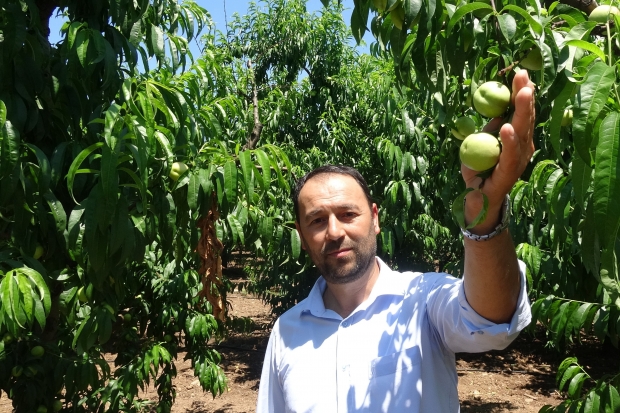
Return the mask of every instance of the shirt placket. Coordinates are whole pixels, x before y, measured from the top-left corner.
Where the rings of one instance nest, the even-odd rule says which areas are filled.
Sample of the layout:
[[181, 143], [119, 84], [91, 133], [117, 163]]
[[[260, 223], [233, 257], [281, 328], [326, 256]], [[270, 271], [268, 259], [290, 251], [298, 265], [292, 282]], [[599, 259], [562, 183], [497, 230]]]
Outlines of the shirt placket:
[[345, 319], [340, 324], [338, 331], [338, 336], [336, 352], [337, 364], [337, 372], [336, 376], [338, 413], [348, 413], [349, 392], [351, 387], [351, 361], [350, 357], [351, 351], [350, 347], [351, 343], [351, 328], [350, 330], [351, 320]]

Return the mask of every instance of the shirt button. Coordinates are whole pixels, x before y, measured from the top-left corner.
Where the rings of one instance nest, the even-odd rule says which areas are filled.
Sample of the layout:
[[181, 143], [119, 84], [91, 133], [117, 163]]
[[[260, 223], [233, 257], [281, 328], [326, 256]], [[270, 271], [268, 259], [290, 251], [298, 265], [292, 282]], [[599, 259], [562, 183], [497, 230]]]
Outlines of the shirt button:
[[342, 323], [342, 326], [346, 328], [347, 327], [349, 326], [349, 322], [347, 321], [346, 321]]

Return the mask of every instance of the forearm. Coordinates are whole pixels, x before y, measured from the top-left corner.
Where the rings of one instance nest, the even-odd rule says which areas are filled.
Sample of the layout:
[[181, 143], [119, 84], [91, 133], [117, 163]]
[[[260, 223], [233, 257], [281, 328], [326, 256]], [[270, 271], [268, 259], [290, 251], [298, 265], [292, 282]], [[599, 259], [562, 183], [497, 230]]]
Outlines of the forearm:
[[[486, 241], [476, 241], [465, 238], [464, 243], [465, 250], [464, 283], [465, 294], [468, 302], [477, 313], [490, 321], [498, 323], [509, 322], [516, 308], [520, 290], [520, 278], [517, 258], [513, 242], [508, 229], [496, 236]], [[470, 231], [479, 235], [489, 234], [500, 221], [501, 217], [502, 201], [491, 198], [487, 219]], [[482, 202], [479, 194], [472, 194], [467, 199], [465, 212], [466, 222], [470, 222], [480, 209]]]

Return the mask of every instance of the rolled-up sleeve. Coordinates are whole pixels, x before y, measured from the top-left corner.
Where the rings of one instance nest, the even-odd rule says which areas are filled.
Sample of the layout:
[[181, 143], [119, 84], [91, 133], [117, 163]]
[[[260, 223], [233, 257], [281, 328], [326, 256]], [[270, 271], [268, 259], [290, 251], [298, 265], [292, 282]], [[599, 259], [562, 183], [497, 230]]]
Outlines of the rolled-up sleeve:
[[500, 350], [506, 348], [531, 321], [531, 309], [527, 294], [525, 271], [525, 264], [519, 260], [521, 284], [517, 307], [510, 322], [498, 324], [492, 322], [479, 315], [469, 304], [466, 299], [462, 279], [456, 279], [446, 274], [436, 278], [428, 295], [427, 308], [430, 320], [446, 347], [454, 352], [481, 352], [495, 349]]
[[256, 413], [276, 413], [285, 412], [285, 406], [284, 397], [278, 374], [277, 363], [279, 359], [278, 352], [278, 322], [276, 322], [270, 336], [266, 352], [260, 380]]

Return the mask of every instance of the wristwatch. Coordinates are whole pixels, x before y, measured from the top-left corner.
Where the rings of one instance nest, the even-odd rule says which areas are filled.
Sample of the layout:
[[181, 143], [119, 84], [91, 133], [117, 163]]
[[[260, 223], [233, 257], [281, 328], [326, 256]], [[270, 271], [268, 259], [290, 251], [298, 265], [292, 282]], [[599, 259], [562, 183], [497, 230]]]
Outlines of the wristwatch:
[[502, 212], [502, 216], [501, 221], [494, 229], [491, 233], [484, 235], [479, 235], [471, 233], [469, 230], [461, 228], [461, 231], [464, 237], [476, 241], [486, 241], [498, 235], [509, 226], [511, 214], [510, 213], [510, 196], [506, 195], [504, 204]]

